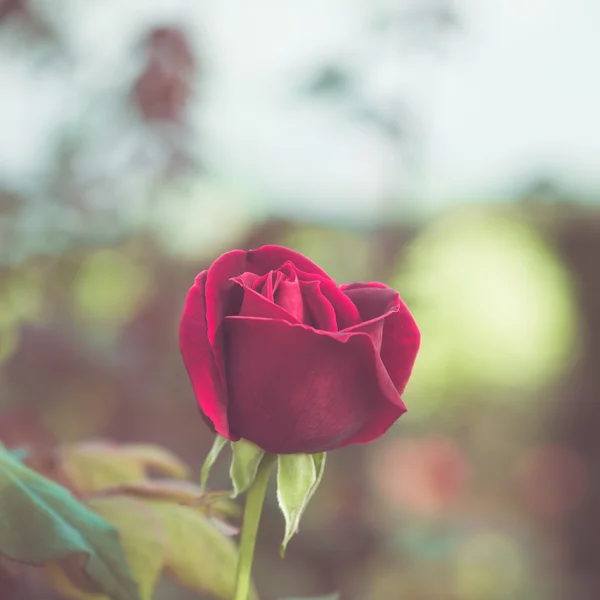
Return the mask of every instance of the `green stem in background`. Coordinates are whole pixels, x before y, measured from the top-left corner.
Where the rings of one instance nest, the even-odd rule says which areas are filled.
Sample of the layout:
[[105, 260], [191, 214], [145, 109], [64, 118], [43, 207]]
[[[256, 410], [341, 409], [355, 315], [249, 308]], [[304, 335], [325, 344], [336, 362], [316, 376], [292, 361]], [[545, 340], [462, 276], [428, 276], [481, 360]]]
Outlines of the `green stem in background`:
[[261, 461], [254, 481], [248, 489], [244, 512], [237, 568], [235, 588], [233, 600], [248, 600], [251, 581], [251, 573], [256, 539], [264, 500], [271, 468], [277, 457], [273, 454], [265, 454]]

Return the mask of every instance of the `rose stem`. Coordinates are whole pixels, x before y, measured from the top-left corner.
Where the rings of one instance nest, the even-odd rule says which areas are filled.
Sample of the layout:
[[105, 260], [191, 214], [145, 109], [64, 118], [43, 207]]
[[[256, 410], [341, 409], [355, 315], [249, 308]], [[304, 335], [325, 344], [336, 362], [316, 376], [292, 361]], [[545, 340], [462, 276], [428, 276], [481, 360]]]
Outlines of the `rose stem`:
[[243, 521], [237, 567], [235, 589], [233, 600], [247, 600], [251, 581], [251, 572], [256, 539], [265, 495], [271, 469], [277, 455], [271, 454], [265, 454], [260, 462], [255, 479], [248, 491], [244, 510]]

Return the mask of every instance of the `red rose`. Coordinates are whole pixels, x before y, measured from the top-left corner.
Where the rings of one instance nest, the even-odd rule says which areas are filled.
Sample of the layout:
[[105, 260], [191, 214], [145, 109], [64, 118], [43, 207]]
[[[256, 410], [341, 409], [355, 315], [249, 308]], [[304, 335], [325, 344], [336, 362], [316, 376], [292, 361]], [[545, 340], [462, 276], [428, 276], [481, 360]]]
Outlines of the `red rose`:
[[420, 335], [417, 325], [396, 291], [380, 283], [356, 283], [340, 286], [309, 259], [289, 249], [276, 246], [265, 246], [251, 251], [234, 250], [223, 255], [197, 277], [188, 295], [180, 328], [180, 343], [183, 358], [202, 412], [218, 433], [232, 441], [244, 438], [271, 453], [285, 454], [322, 452], [356, 443], [367, 443], [380, 436], [407, 410], [400, 396], [408, 381], [419, 347]]

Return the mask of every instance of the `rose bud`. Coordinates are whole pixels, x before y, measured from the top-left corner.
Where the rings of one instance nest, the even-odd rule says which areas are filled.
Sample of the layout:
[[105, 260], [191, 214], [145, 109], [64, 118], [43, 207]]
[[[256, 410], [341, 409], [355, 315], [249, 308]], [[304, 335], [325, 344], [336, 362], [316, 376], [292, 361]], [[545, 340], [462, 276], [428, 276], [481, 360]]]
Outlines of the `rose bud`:
[[283, 247], [266, 246], [250, 251], [234, 250], [223, 255], [197, 277], [188, 294], [180, 327], [180, 344], [183, 358], [200, 408], [206, 421], [217, 433], [231, 441], [248, 440], [267, 452], [279, 454], [319, 453], [353, 444], [368, 443], [381, 436], [406, 410], [401, 396], [409, 379], [420, 344], [420, 333], [414, 319], [396, 291], [380, 283], [354, 283], [340, 286], [319, 267], [303, 255]]

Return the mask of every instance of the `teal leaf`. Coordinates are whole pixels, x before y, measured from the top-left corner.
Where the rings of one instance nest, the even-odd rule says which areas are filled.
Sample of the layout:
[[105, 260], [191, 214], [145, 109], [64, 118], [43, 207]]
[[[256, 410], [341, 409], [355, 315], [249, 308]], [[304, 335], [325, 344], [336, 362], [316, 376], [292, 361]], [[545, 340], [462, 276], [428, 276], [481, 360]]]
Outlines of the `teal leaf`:
[[228, 440], [224, 437], [217, 434], [212, 447], [203, 464], [201, 471], [201, 478], [200, 483], [201, 491], [204, 492], [212, 467], [226, 444]]
[[23, 447], [12, 448], [7, 450], [12, 457], [19, 462], [22, 463], [29, 457], [30, 453], [30, 449]]
[[322, 478], [325, 465], [326, 453], [311, 455], [307, 454], [285, 455], [280, 455], [278, 459], [277, 494], [279, 505], [285, 520], [285, 533], [280, 552], [283, 558], [288, 543], [292, 536], [297, 532], [301, 518], [310, 500], [314, 494]]
[[45, 478], [23, 465], [0, 445], [0, 553], [12, 560], [38, 565], [70, 559], [83, 559], [85, 572], [101, 591], [115, 600], [139, 600], [138, 587], [131, 575], [117, 532], [113, 526], [78, 502], [67, 489]]
[[231, 443], [232, 452], [233, 454], [230, 469], [230, 476], [233, 484], [234, 490], [232, 497], [235, 497], [247, 490], [254, 481], [261, 460], [264, 454], [263, 450], [250, 442], [243, 440]]

